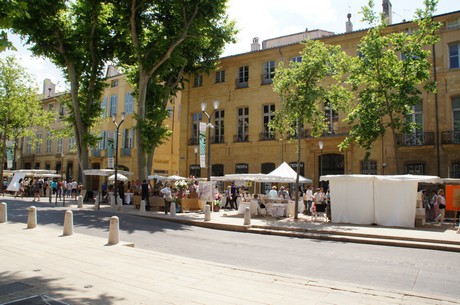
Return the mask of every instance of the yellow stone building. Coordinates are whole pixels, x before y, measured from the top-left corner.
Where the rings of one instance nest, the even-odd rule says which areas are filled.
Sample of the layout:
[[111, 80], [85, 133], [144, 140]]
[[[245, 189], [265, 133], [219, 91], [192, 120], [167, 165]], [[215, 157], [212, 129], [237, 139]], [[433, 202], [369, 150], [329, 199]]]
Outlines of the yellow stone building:
[[[267, 124], [273, 117], [273, 111], [280, 107], [280, 97], [273, 92], [271, 84], [274, 72], [280, 61], [287, 65], [292, 61], [300, 60], [299, 53], [302, 49], [301, 41], [307, 39], [318, 39], [328, 44], [339, 45], [350, 56], [358, 56], [357, 46], [361, 37], [366, 34], [366, 30], [352, 31], [348, 21], [346, 33], [336, 34], [320, 30], [309, 31], [263, 41], [261, 45], [255, 37], [249, 52], [222, 58], [218, 70], [208, 74], [190, 76], [191, 81], [182, 92], [181, 107], [180, 174], [206, 177], [206, 168], [200, 168], [197, 153], [199, 121], [208, 121], [201, 109], [201, 102], [207, 102], [207, 113], [213, 113], [212, 101], [219, 101], [219, 106], [210, 121], [214, 126], [211, 131], [211, 175], [218, 175], [238, 173], [268, 173], [284, 161], [295, 169], [297, 157], [297, 144], [269, 131]], [[445, 177], [460, 177], [460, 70], [459, 65], [460, 43], [460, 11], [434, 17], [443, 24], [439, 32], [440, 40], [433, 48], [432, 60], [433, 64], [432, 76], [438, 83], [438, 94], [422, 94], [420, 105], [415, 107], [413, 117], [407, 118], [422, 124], [422, 128], [411, 134], [399, 134], [397, 152], [400, 166], [399, 173], [434, 175]], [[365, 151], [354, 144], [342, 153], [337, 146], [345, 137], [350, 129], [341, 121], [346, 117], [346, 113], [334, 113], [324, 104], [330, 123], [329, 132], [318, 138], [311, 137], [307, 125], [301, 136], [301, 174], [311, 179], [318, 186], [320, 174], [397, 174], [392, 137], [389, 133], [374, 144], [369, 161], [364, 161]], [[409, 31], [417, 25], [410, 22], [389, 25], [388, 31]], [[324, 143], [321, 150], [319, 142]]]
[[[198, 136], [200, 122], [208, 123], [208, 118], [202, 113], [201, 104], [206, 101], [206, 113], [213, 114], [209, 122], [214, 126], [211, 130], [211, 176], [236, 173], [268, 173], [284, 161], [295, 168], [297, 157], [297, 143], [270, 131], [267, 126], [280, 104], [280, 98], [271, 87], [274, 72], [279, 63], [300, 60], [301, 41], [307, 39], [319, 39], [323, 42], [341, 46], [344, 51], [353, 56], [357, 56], [357, 44], [366, 31], [352, 31], [349, 21], [346, 33], [336, 34], [321, 30], [314, 30], [266, 40], [261, 43], [255, 37], [249, 52], [221, 58], [219, 69], [208, 74], [190, 76], [191, 82], [187, 84], [181, 94], [169, 107], [173, 115], [164, 123], [172, 127], [173, 137], [155, 151], [152, 173], [172, 175], [207, 177], [207, 168], [200, 168], [200, 156]], [[423, 94], [419, 105], [410, 119], [420, 123], [424, 127], [411, 134], [398, 134], [399, 172], [460, 178], [460, 11], [434, 17], [443, 24], [439, 32], [440, 40], [432, 49], [432, 76], [438, 83], [438, 94]], [[338, 145], [345, 137], [349, 129], [342, 121], [347, 114], [333, 112], [324, 105], [330, 121], [329, 132], [318, 138], [311, 137], [307, 125], [301, 135], [301, 174], [313, 180], [317, 186], [320, 174], [393, 174], [397, 173], [392, 138], [388, 134], [374, 144], [369, 161], [364, 161], [365, 151], [352, 144], [347, 151], [339, 152]], [[126, 118], [120, 128], [119, 143], [119, 166], [134, 173], [133, 180], [138, 178], [136, 155], [137, 143], [132, 130], [135, 123], [133, 116], [136, 106], [130, 94], [132, 90], [123, 75], [110, 66], [107, 72], [107, 81], [109, 86], [105, 89], [101, 103], [104, 113], [97, 128], [102, 139], [97, 147], [91, 148], [90, 157], [92, 168], [108, 168], [107, 145], [115, 130], [110, 113], [117, 113], [118, 122], [122, 111], [126, 112]], [[35, 147], [24, 138], [17, 160], [19, 168], [55, 169], [65, 177], [80, 179], [77, 156], [72, 148], [73, 138], [61, 139], [48, 138], [44, 131], [37, 131], [43, 143]], [[45, 81], [43, 105], [48, 109], [56, 112], [56, 129], [60, 128], [60, 116], [65, 110], [56, 98], [53, 85]], [[409, 31], [417, 25], [410, 22], [389, 25], [388, 31]], [[215, 113], [213, 106], [214, 101], [220, 101]]]

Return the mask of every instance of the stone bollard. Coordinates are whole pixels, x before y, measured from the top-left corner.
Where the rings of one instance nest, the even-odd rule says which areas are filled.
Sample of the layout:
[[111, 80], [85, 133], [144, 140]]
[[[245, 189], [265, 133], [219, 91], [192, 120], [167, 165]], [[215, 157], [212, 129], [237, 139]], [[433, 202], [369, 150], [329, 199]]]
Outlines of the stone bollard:
[[459, 221], [459, 225], [456, 233], [459, 234], [460, 234], [460, 219]]
[[99, 203], [100, 205], [99, 200], [99, 196], [96, 196], [95, 200], [94, 209], [95, 210], [99, 210]]
[[110, 204], [112, 209], [115, 209], [115, 197], [114, 195], [110, 195]]
[[176, 204], [175, 202], [171, 202], [170, 205], [170, 216], [176, 216]]
[[0, 203], [0, 223], [6, 223], [7, 221], [7, 204], [5, 202], [1, 202], [3, 203]]
[[27, 228], [30, 229], [35, 228], [37, 225], [37, 216], [36, 207], [34, 206], [30, 206], [28, 212], [28, 219]]
[[211, 212], [210, 205], [206, 204], [205, 207], [205, 216], [204, 221], [210, 221], [211, 219]]
[[119, 218], [116, 216], [112, 216], [110, 220], [109, 233], [108, 244], [111, 245], [115, 245], [119, 243]]
[[244, 211], [244, 225], [245, 225], [249, 226], [251, 223], [251, 215], [250, 208], [248, 207], [246, 207]]
[[146, 214], [146, 204], [145, 200], [141, 200], [140, 203], [140, 214]]
[[78, 208], [83, 208], [83, 197], [82, 196], [78, 196]]
[[65, 213], [64, 224], [63, 232], [63, 236], [68, 236], [73, 235], [73, 213], [71, 210], [67, 210]]

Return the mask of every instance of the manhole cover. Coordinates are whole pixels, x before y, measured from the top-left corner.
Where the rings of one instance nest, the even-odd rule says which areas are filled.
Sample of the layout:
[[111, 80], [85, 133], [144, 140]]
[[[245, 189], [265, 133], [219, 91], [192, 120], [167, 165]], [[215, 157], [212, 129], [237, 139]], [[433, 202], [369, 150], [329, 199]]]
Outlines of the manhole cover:
[[70, 304], [59, 301], [44, 295], [41, 296], [34, 296], [14, 301], [7, 303], [2, 304], [4, 305], [70, 305]]

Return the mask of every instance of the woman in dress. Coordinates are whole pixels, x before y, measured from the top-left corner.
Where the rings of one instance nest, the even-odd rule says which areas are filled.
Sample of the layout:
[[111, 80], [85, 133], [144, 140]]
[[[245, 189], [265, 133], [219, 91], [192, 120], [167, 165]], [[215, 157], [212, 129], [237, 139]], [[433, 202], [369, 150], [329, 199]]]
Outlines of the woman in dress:
[[435, 220], [438, 223], [443, 224], [444, 219], [445, 215], [445, 211], [446, 203], [444, 195], [444, 191], [443, 189], [439, 189], [438, 192], [437, 201], [439, 209], [439, 213]]

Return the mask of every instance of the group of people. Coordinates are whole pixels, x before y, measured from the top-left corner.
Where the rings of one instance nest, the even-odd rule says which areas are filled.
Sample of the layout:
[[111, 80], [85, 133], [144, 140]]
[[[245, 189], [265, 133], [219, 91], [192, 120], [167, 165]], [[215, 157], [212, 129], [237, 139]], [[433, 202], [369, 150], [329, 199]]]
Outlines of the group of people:
[[40, 198], [44, 196], [57, 196], [61, 201], [64, 197], [74, 199], [78, 196], [81, 190], [81, 184], [77, 183], [75, 179], [68, 181], [64, 179], [56, 179], [41, 178], [27, 179], [29, 178], [22, 179], [22, 177], [19, 181], [19, 190], [15, 193], [15, 197], [34, 196], [33, 202], [40, 201]]
[[437, 190], [439, 191], [433, 190], [431, 196], [427, 197], [426, 194], [426, 190], [422, 189], [419, 194], [426, 210], [426, 221], [433, 221], [437, 223], [443, 224], [445, 216], [446, 202], [445, 195], [445, 191], [442, 189]]
[[304, 214], [309, 216], [316, 215], [317, 212], [326, 212], [328, 217], [330, 218], [330, 192], [329, 188], [325, 194], [323, 187], [318, 187], [314, 193], [310, 184], [303, 194], [303, 202], [305, 207]]

